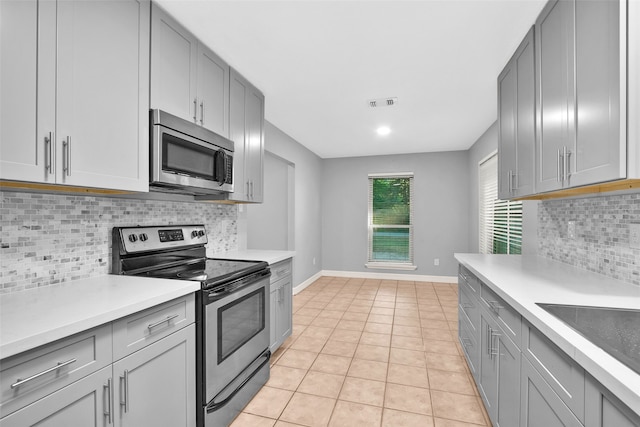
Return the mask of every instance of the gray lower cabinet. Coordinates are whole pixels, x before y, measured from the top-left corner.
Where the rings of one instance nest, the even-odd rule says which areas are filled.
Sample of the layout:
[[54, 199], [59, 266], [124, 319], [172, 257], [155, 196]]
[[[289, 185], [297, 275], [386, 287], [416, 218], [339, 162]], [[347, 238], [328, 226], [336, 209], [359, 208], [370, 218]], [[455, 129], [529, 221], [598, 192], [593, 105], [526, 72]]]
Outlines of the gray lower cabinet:
[[0, 427], [46, 426], [51, 427], [86, 426], [143, 427], [150, 426], [195, 427], [195, 319], [194, 296], [190, 295], [157, 306], [21, 354], [0, 361]]
[[582, 425], [577, 418], [554, 391], [540, 374], [533, 366], [526, 357], [522, 357], [521, 384], [521, 410], [520, 427], [581, 427]]
[[519, 399], [519, 379], [521, 353], [517, 346], [508, 338], [492, 316], [483, 309], [480, 314], [481, 327], [480, 332], [480, 380], [478, 385], [488, 413], [495, 426], [510, 427], [518, 424], [520, 414]]
[[192, 324], [118, 361], [113, 364], [113, 379], [114, 394], [112, 411], [116, 426], [169, 426], [182, 427], [195, 426], [195, 325]]
[[585, 386], [585, 427], [607, 427], [611, 426], [618, 427], [635, 427], [640, 426], [640, 416], [634, 413], [622, 403], [609, 391], [592, 377], [587, 374]]
[[92, 426], [102, 426], [106, 424], [105, 413], [110, 413], [109, 402], [109, 385], [113, 374], [110, 365], [64, 388], [45, 397], [26, 407], [0, 419], [0, 427], [44, 426], [49, 427]]
[[271, 352], [275, 352], [292, 333], [292, 285], [291, 260], [289, 259], [275, 264], [271, 268], [272, 274], [270, 288], [270, 301], [271, 305], [270, 316], [270, 348]]
[[[459, 282], [459, 339], [466, 359], [488, 413], [494, 426], [547, 427], [563, 426], [568, 427], [640, 427], [640, 417], [594, 379], [576, 362], [493, 291], [465, 268], [460, 265]], [[479, 304], [479, 309], [473, 308]]]

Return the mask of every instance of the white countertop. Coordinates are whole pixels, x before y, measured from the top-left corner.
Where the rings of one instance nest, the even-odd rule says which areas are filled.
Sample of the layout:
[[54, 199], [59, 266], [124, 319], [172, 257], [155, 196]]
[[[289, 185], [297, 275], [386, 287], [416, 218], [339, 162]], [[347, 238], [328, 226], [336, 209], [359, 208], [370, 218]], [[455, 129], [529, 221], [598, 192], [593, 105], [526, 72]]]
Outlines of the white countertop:
[[5, 358], [106, 323], [171, 300], [194, 292], [201, 288], [199, 282], [112, 275], [106, 275], [95, 278], [68, 282], [0, 296], [0, 358]]
[[455, 258], [466, 267], [514, 308], [528, 321], [543, 333], [628, 406], [640, 415], [640, 376], [555, 317], [535, 304], [546, 303], [640, 309], [640, 287], [558, 262], [535, 256], [470, 254], [455, 254]]
[[278, 262], [295, 257], [295, 251], [271, 250], [266, 250], [248, 249], [246, 250], [240, 250], [218, 253], [210, 253], [207, 250], [207, 257], [237, 260], [247, 260], [266, 261], [270, 266]]

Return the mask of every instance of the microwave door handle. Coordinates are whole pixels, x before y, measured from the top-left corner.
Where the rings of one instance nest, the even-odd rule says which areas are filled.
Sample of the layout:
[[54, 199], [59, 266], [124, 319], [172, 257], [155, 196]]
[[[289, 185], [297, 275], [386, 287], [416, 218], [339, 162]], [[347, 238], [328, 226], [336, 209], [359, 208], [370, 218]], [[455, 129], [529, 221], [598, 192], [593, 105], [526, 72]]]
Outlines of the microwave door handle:
[[215, 155], [215, 179], [221, 187], [224, 183], [225, 179], [225, 173], [224, 173], [226, 162], [226, 154], [223, 150], [218, 150]]

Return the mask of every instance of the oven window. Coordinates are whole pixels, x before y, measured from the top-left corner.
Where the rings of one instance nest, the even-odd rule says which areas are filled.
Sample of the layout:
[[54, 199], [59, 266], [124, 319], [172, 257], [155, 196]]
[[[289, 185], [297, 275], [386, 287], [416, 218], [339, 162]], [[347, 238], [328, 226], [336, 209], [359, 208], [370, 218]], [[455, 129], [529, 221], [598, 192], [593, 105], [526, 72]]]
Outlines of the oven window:
[[214, 157], [215, 151], [188, 142], [173, 135], [164, 132], [162, 136], [163, 152], [162, 166], [164, 171], [179, 173], [195, 176], [210, 180], [214, 180]]
[[218, 309], [218, 365], [265, 328], [265, 289], [261, 288], [253, 292]]

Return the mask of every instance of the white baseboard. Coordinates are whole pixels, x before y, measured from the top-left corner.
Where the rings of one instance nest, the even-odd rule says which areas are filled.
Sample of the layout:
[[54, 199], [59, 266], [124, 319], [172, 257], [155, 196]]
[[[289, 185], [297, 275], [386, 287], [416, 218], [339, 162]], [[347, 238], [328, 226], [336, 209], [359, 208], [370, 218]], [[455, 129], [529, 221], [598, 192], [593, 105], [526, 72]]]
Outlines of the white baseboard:
[[336, 277], [359, 278], [371, 279], [392, 280], [402, 280], [428, 282], [449, 283], [457, 283], [458, 277], [456, 276], [440, 276], [418, 275], [407, 274], [385, 273], [355, 272], [326, 270], [321, 270], [294, 288], [293, 289], [293, 294], [296, 295], [321, 277]]
[[296, 295], [312, 284], [314, 282], [323, 276], [323, 271], [320, 271], [309, 278], [300, 284], [293, 288], [293, 295]]
[[390, 280], [398, 280], [421, 281], [445, 283], [457, 283], [458, 277], [456, 276], [434, 276], [426, 275], [404, 274], [391, 273], [355, 272], [342, 271], [322, 270], [322, 276], [341, 277], [358, 278]]

